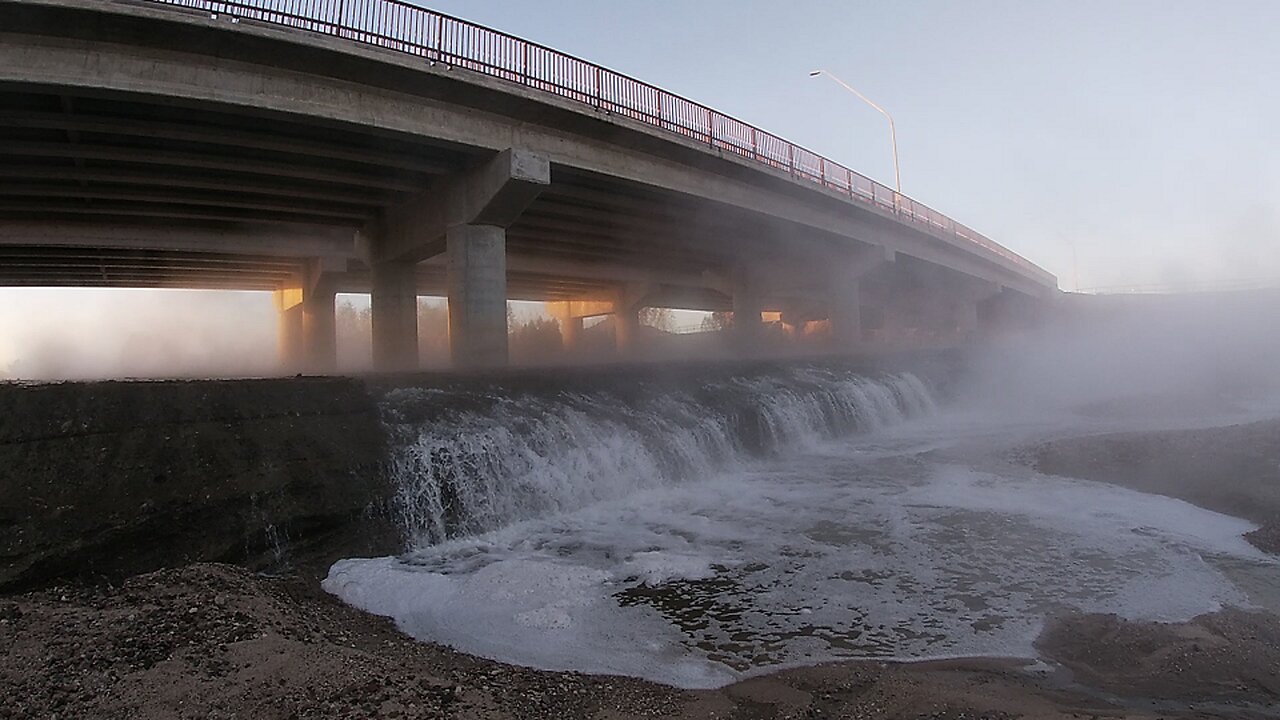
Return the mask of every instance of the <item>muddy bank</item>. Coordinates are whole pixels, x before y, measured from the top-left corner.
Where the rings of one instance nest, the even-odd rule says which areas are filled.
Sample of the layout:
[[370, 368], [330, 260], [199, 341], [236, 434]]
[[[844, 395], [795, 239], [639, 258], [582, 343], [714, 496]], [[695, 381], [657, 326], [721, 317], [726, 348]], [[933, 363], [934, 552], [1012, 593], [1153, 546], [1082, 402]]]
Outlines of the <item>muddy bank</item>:
[[360, 382], [341, 379], [294, 379], [290, 380], [72, 383], [34, 386], [0, 385], [0, 588], [33, 587], [59, 577], [117, 581], [132, 574], [203, 560], [239, 562], [262, 568], [286, 560], [323, 570], [332, 559], [356, 552], [395, 551], [394, 532], [376, 510], [386, 495], [384, 474], [385, 442], [374, 404]]
[[1122, 433], [1069, 439], [1043, 444], [1028, 451], [1031, 461], [1039, 472], [1112, 483], [1144, 492], [1173, 496], [1204, 508], [1251, 520], [1262, 527], [1246, 537], [1261, 549], [1280, 555], [1280, 420], [1213, 428], [1169, 431]]
[[1231, 611], [1203, 617], [1188, 625], [1128, 624], [1104, 617], [1070, 618], [1050, 627], [1040, 642], [1042, 652], [1067, 664], [1081, 683], [1059, 674], [1029, 672], [1017, 661], [967, 660], [899, 665], [860, 661], [793, 670], [744, 681], [717, 691], [684, 691], [633, 679], [538, 671], [491, 662], [405, 638], [386, 621], [343, 606], [303, 578], [268, 578], [231, 566], [201, 564], [134, 577], [120, 586], [62, 586], [0, 599], [0, 717], [265, 718], [413, 717], [450, 718], [773, 718], [794, 717], [920, 718], [1109, 717], [1114, 718], [1269, 717], [1279, 702], [1280, 634], [1272, 617]]

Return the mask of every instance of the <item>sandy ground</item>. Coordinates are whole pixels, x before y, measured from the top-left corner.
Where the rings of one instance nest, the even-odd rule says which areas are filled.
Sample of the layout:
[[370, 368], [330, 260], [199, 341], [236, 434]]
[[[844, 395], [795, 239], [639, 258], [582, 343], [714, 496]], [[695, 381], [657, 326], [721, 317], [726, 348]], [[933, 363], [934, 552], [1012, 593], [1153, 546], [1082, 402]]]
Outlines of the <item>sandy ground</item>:
[[1050, 442], [1023, 452], [1040, 472], [1107, 482], [1146, 492], [1172, 496], [1215, 511], [1251, 520], [1261, 527], [1246, 537], [1261, 549], [1280, 555], [1280, 419], [1217, 428], [1108, 434]]
[[303, 579], [263, 577], [229, 565], [201, 564], [134, 577], [117, 587], [58, 587], [0, 599], [1, 717], [70, 718], [346, 718], [350, 717], [501, 718], [869, 718], [1268, 717], [1280, 701], [1280, 628], [1271, 617], [1229, 610], [1184, 625], [1128, 624], [1106, 617], [1074, 617], [1052, 624], [1041, 639], [1042, 650], [1070, 671], [1029, 671], [1021, 661], [971, 660], [916, 664], [844, 663], [782, 672], [711, 691], [684, 691], [631, 679], [536, 671], [482, 660], [405, 638], [387, 621], [343, 606]]

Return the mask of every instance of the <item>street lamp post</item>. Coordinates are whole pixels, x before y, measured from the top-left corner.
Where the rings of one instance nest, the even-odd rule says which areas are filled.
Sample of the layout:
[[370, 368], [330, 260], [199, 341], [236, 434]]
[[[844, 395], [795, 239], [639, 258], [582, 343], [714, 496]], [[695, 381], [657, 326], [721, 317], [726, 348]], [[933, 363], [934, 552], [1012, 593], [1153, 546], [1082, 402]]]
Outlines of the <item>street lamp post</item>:
[[812, 78], [824, 74], [887, 118], [891, 136], [896, 193], [901, 196], [901, 188], [898, 155], [896, 139], [896, 131], [893, 119], [887, 111], [841, 79], [826, 70], [815, 70], [808, 73]]

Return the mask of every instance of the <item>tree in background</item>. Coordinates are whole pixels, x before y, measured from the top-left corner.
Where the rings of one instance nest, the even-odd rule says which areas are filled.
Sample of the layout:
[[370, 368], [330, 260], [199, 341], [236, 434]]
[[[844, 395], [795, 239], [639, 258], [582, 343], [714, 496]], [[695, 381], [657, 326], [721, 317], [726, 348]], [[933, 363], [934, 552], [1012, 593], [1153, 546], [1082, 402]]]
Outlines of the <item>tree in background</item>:
[[372, 369], [371, 332], [371, 311], [369, 307], [358, 308], [348, 301], [343, 300], [337, 303], [335, 310], [335, 331], [337, 346], [337, 361], [339, 370], [350, 371], [358, 371]]
[[434, 299], [419, 298], [417, 316], [419, 355], [420, 364], [425, 367], [446, 367], [450, 361], [450, 352], [448, 332], [448, 309], [447, 302]]
[[733, 313], [730, 311], [716, 311], [703, 318], [701, 325], [702, 332], [713, 332], [726, 330], [732, 327], [733, 321]]
[[559, 325], [555, 319], [544, 317], [536, 317], [521, 323], [509, 322], [509, 353], [512, 361], [518, 363], [537, 363], [550, 361], [560, 357], [563, 349]]
[[[359, 307], [343, 299], [335, 307], [335, 318], [339, 369], [346, 371], [367, 371], [372, 369], [372, 320], [370, 307]], [[513, 362], [526, 363], [548, 362], [558, 357], [562, 351], [559, 327], [555, 320], [547, 317], [534, 317], [521, 322], [508, 304], [507, 317], [510, 355]], [[419, 298], [417, 317], [420, 364], [424, 367], [447, 367], [450, 361], [447, 303], [437, 299]]]
[[668, 308], [650, 307], [644, 307], [639, 312], [639, 323], [666, 332], [672, 332], [674, 329], [674, 319], [672, 311]]

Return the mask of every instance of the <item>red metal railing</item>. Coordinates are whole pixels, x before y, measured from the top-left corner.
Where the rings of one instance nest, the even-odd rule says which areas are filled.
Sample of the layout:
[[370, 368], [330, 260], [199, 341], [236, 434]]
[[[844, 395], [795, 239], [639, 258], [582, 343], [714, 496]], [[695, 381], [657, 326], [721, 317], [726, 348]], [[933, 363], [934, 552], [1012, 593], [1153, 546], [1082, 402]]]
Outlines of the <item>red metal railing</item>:
[[508, 34], [397, 0], [150, 0], [159, 3], [196, 9], [213, 14], [280, 25], [347, 39], [486, 74], [587, 104], [597, 109], [655, 126], [791, 174], [794, 178], [807, 180], [917, 224], [940, 238], [960, 238], [1008, 260], [1044, 282], [1056, 282], [1053, 276], [1019, 255], [926, 206], [829, 159], [713, 109], [619, 73]]

